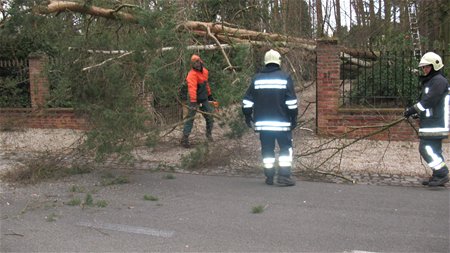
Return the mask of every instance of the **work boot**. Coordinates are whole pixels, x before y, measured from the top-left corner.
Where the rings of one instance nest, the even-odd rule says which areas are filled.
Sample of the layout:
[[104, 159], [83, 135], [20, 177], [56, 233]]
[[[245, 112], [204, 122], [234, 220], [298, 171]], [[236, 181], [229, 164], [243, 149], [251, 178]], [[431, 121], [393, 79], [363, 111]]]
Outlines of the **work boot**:
[[191, 146], [189, 142], [189, 136], [187, 135], [183, 135], [181, 140], [180, 143], [182, 147], [186, 148], [190, 148]]
[[277, 183], [282, 186], [291, 186], [295, 185], [295, 180], [291, 178], [291, 168], [289, 167], [282, 167], [280, 166], [278, 173]]
[[429, 182], [433, 180], [433, 178], [437, 176], [434, 170], [432, 174], [429, 178], [423, 180], [422, 182], [421, 180], [421, 184], [425, 186], [429, 185]]
[[290, 177], [286, 176], [281, 176], [279, 175], [277, 179], [277, 183], [281, 186], [294, 186], [295, 184], [295, 180]]
[[265, 182], [267, 185], [273, 185], [274, 183], [274, 177], [266, 177]]
[[427, 186], [432, 179], [432, 178], [436, 176], [436, 174], [434, 170], [433, 171], [433, 172], [431, 176], [429, 178], [425, 179], [422, 181], [421, 182], [422, 185]]
[[434, 176], [429, 180], [428, 185], [430, 187], [445, 186], [445, 183], [449, 182], [449, 179], [448, 174], [444, 176]]
[[428, 178], [423, 180], [422, 182], [421, 180], [421, 184], [425, 186], [427, 186], [432, 179], [434, 177], [432, 176]]
[[265, 182], [268, 185], [273, 185], [274, 183], [274, 181], [275, 169], [264, 169], [264, 173], [266, 177]]

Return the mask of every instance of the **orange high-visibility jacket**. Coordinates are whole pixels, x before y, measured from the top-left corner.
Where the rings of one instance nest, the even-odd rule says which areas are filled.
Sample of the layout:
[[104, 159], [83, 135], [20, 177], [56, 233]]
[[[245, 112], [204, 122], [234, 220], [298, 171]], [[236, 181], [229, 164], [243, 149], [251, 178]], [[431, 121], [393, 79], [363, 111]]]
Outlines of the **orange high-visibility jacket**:
[[197, 103], [205, 102], [211, 94], [211, 91], [208, 80], [208, 71], [204, 66], [202, 70], [203, 71], [200, 71], [193, 69], [190, 70], [186, 78], [187, 85], [188, 89], [188, 93], [190, 102]]

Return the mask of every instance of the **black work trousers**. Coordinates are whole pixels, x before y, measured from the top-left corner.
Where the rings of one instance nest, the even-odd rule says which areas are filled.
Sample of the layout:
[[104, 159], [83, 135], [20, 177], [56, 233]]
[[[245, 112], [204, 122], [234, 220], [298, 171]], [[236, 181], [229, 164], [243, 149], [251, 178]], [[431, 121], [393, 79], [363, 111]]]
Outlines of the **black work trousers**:
[[288, 178], [291, 174], [292, 158], [293, 153], [292, 146], [292, 131], [261, 131], [260, 133], [261, 151], [263, 160], [264, 170], [274, 170], [276, 158], [275, 153], [275, 147], [277, 142], [279, 147], [279, 152], [278, 161], [279, 169], [278, 174], [282, 176], [287, 176]]
[[[214, 122], [213, 116], [210, 114], [214, 111], [208, 101], [204, 101], [206, 102], [202, 102], [199, 106], [199, 109], [204, 112], [206, 112], [206, 114], [202, 114], [205, 119], [206, 123], [206, 135], [207, 135], [211, 136]], [[188, 136], [189, 136], [192, 130], [196, 113], [197, 113], [197, 106], [194, 106], [191, 102], [190, 104], [188, 114], [186, 118], [187, 119], [184, 125], [183, 131], [183, 135]]]

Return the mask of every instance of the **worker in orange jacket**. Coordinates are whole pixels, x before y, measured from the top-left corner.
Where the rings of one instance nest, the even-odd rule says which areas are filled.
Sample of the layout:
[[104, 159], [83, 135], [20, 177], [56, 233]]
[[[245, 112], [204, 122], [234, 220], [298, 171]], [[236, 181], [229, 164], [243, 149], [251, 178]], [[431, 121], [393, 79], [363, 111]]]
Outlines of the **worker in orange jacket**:
[[206, 122], [206, 136], [209, 141], [212, 141], [212, 132], [214, 120], [211, 114], [214, 111], [208, 101], [214, 101], [208, 79], [208, 70], [204, 67], [204, 63], [198, 55], [193, 54], [191, 58], [192, 69], [189, 72], [186, 78], [188, 93], [187, 102], [189, 109], [185, 124], [184, 123], [183, 134], [181, 141], [181, 145], [186, 148], [190, 148], [189, 136], [192, 130], [194, 119], [199, 108], [202, 112]]

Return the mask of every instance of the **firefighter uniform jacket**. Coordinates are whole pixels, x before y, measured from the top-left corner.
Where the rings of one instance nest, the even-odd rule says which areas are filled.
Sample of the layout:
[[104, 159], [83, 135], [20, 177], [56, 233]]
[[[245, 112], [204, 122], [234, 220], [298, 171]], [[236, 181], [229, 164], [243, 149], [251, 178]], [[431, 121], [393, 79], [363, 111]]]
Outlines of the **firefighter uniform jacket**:
[[423, 138], [429, 138], [438, 139], [447, 138], [449, 131], [449, 104], [450, 100], [449, 91], [450, 88], [447, 79], [442, 75], [440, 71], [434, 71], [425, 77], [421, 77], [422, 87], [422, 91], [421, 100], [413, 106], [419, 114], [420, 121], [419, 136]]
[[244, 115], [249, 116], [253, 115], [255, 131], [291, 131], [291, 122], [296, 119], [298, 112], [298, 107], [297, 98], [295, 93], [292, 79], [289, 74], [283, 72], [277, 64], [268, 64], [261, 72], [256, 74], [253, 79], [243, 99], [243, 103], [242, 108]]
[[204, 66], [201, 71], [193, 69], [190, 70], [186, 78], [187, 85], [188, 89], [188, 93], [190, 102], [195, 103], [201, 103], [207, 101], [209, 95], [211, 95], [211, 91], [208, 80], [208, 71]]

